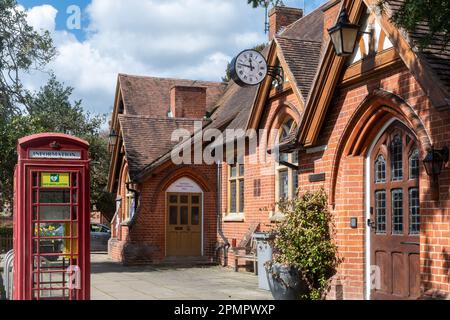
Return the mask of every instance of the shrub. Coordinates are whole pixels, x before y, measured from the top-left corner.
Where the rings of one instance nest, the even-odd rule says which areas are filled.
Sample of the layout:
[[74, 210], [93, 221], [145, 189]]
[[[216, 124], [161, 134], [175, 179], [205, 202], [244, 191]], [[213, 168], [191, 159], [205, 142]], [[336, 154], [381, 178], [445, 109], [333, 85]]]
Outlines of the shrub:
[[274, 262], [295, 267], [299, 272], [300, 276], [308, 288], [308, 293], [299, 298], [304, 299], [318, 300], [323, 298], [329, 287], [329, 280], [334, 274], [337, 266], [339, 262], [337, 256], [337, 248], [331, 239], [331, 234], [333, 229], [332, 218], [327, 206], [327, 196], [322, 188], [319, 192], [308, 192], [294, 200], [284, 201], [278, 204], [280, 211], [285, 215], [285, 220], [279, 224], [273, 231], [276, 235], [274, 242], [275, 255], [274, 256]]

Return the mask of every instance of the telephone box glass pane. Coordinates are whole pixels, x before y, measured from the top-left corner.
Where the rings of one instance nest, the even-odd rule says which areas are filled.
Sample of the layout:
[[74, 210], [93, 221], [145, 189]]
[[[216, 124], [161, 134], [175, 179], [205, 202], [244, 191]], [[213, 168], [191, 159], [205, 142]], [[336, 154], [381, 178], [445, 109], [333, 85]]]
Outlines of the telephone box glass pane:
[[72, 176], [72, 187], [77, 187], [77, 182], [78, 178], [76, 173], [73, 173]]
[[51, 204], [61, 204], [70, 203], [70, 190], [41, 190], [40, 193], [39, 199], [40, 203]]
[[70, 206], [41, 206], [40, 209], [40, 219], [41, 221], [50, 220], [70, 220]]
[[[62, 237], [60, 238], [67, 237], [78, 237], [77, 230], [77, 224], [68, 222], [66, 223], [40, 223], [40, 231], [39, 238], [54, 237]], [[35, 232], [34, 236], [36, 237], [38, 236], [37, 231], [37, 224], [34, 224], [35, 228]], [[72, 233], [70, 232], [72, 225]]]
[[78, 207], [77, 206], [73, 206], [72, 211], [72, 220], [75, 220], [73, 221], [77, 220]]

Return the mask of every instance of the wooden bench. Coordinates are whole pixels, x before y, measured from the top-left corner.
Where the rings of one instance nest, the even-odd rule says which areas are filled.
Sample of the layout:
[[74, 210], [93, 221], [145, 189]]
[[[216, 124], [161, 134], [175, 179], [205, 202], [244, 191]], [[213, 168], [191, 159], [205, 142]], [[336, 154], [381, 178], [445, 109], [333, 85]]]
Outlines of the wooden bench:
[[231, 248], [234, 253], [235, 265], [235, 272], [239, 272], [239, 260], [245, 260], [246, 262], [250, 261], [253, 262], [254, 272], [258, 276], [257, 259], [257, 249], [256, 242], [253, 238], [253, 234], [257, 231], [259, 227], [259, 223], [254, 223], [256, 224], [252, 224], [237, 247]]

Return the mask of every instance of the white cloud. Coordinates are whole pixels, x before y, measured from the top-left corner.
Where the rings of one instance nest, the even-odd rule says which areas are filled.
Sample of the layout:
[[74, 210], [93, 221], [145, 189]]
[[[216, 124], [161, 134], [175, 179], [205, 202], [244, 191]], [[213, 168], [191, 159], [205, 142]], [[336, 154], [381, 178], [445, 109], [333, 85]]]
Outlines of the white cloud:
[[[225, 72], [226, 65], [237, 52], [268, 40], [264, 32], [264, 9], [252, 9], [244, 0], [114, 0], [92, 0], [83, 15], [85, 39], [81, 42], [72, 34], [66, 31], [55, 31], [55, 21], [57, 10], [48, 4], [28, 10], [29, 22], [38, 29], [43, 28], [51, 30], [59, 54], [49, 66], [61, 81], [68, 85], [75, 87], [74, 98], [83, 100], [85, 105], [92, 111], [103, 113], [110, 112], [114, 97], [117, 74], [122, 73], [219, 81]], [[43, 84], [42, 76], [30, 77], [29, 87], [37, 88]]]
[[55, 31], [55, 25], [56, 25], [55, 21], [58, 11], [57, 9], [50, 5], [42, 5], [40, 6], [36, 6], [27, 11], [27, 21], [34, 29], [38, 31], [47, 30], [51, 32]]

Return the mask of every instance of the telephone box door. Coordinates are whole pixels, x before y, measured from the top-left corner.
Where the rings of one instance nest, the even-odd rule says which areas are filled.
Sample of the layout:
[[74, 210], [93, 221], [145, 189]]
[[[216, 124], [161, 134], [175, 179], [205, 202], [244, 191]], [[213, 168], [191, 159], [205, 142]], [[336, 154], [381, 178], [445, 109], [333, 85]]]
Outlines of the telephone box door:
[[80, 186], [84, 185], [84, 174], [82, 168], [77, 170], [72, 167], [64, 168], [59, 167], [54, 170], [29, 167], [27, 171], [27, 190], [29, 202], [27, 206], [30, 230], [30, 246], [32, 250], [30, 287], [32, 291], [31, 299], [41, 300], [46, 299], [61, 299], [74, 300], [83, 299], [80, 294], [82, 290], [84, 266], [83, 257], [90, 252], [85, 252], [87, 244], [82, 242], [86, 220], [80, 212], [84, 212], [83, 190], [80, 190]]

